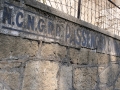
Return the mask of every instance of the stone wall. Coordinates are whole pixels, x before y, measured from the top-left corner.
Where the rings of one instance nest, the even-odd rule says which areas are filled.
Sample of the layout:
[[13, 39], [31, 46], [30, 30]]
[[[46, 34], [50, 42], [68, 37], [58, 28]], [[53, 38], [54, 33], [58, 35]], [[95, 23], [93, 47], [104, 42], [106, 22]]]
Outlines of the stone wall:
[[[48, 39], [41, 37], [43, 39], [36, 39], [32, 37], [32, 35], [34, 31], [31, 31], [31, 37], [23, 36], [17, 33], [19, 32], [23, 32], [23, 34], [30, 31], [25, 29], [17, 31], [20, 27], [19, 26], [16, 30], [16, 26], [12, 25], [14, 26], [7, 25], [2, 22], [1, 21], [0, 27], [1, 34], [0, 35], [0, 90], [120, 90], [120, 58], [119, 53], [120, 55], [119, 48], [119, 43], [117, 45], [117, 46], [112, 44], [117, 44], [108, 41], [104, 41], [108, 43], [106, 45], [103, 40], [101, 39], [108, 40], [103, 38], [103, 36], [107, 37], [118, 42], [120, 41], [119, 37], [117, 37], [95, 27], [85, 22], [80, 21], [80, 23], [75, 19], [74, 18], [72, 22], [72, 16], [70, 19], [66, 19], [71, 16], [65, 16], [63, 12], [62, 15], [66, 17], [64, 17], [55, 15], [54, 16], [54, 11], [50, 12], [46, 11], [49, 9], [48, 8], [47, 6], [43, 6], [39, 2], [39, 6], [34, 6], [35, 1], [31, 0], [30, 1], [26, 0], [24, 8], [29, 10], [30, 8], [31, 12], [35, 10], [39, 12], [44, 15], [48, 15], [52, 16], [59, 17], [60, 22], [65, 22], [74, 23], [85, 28], [83, 31], [90, 30], [96, 34], [97, 35], [95, 36], [100, 35], [101, 40], [96, 37], [96, 40], [91, 40], [93, 39], [88, 40], [89, 38], [85, 35], [81, 36], [83, 41], [82, 42], [82, 43], [86, 40], [87, 43], [91, 41], [92, 41], [96, 42], [97, 46], [91, 47], [92, 48], [80, 44], [79, 47], [77, 47], [73, 45], [68, 43], [69, 39], [68, 38], [67, 44], [62, 44], [58, 41], [55, 42], [54, 39]], [[16, 2], [12, 0], [7, 0], [5, 1], [19, 6], [19, 2]], [[105, 48], [110, 49], [112, 50], [107, 50], [107, 54], [104, 49], [100, 47], [107, 47]], [[38, 11], [38, 9], [44, 9], [41, 7], [44, 7], [45, 11]], [[48, 18], [52, 21], [56, 23], [55, 19]], [[6, 25], [8, 29], [5, 29], [1, 27]], [[29, 2], [33, 4], [33, 6], [29, 5], [28, 1]], [[72, 38], [73, 33], [70, 38], [70, 42]], [[9, 31], [11, 30], [11, 32], [6, 32]], [[73, 26], [72, 31], [74, 27], [75, 26]], [[84, 39], [87, 37], [88, 39]], [[44, 20], [47, 21], [47, 19]], [[17, 23], [20, 24], [20, 22]], [[110, 47], [111, 45], [112, 49]], [[9, 6], [12, 7], [14, 6]], [[23, 16], [19, 17], [20, 18]], [[72, 25], [74, 24], [69, 24]], [[32, 29], [32, 24], [31, 27]], [[62, 30], [65, 31], [67, 30]], [[96, 30], [101, 30], [99, 31]], [[82, 33], [85, 34], [87, 33]], [[61, 37], [56, 37], [59, 38]]]
[[120, 75], [120, 58], [110, 55], [98, 53], [96, 53], [96, 51], [83, 48], [78, 49], [66, 47], [67, 46], [62, 46], [56, 43], [52, 43], [40, 42], [32, 40], [25, 39], [18, 37], [16, 37], [0, 34], [0, 77], [0, 90], [52, 90], [119, 90], [120, 88], [119, 83], [120, 85], [120, 79], [119, 81]]

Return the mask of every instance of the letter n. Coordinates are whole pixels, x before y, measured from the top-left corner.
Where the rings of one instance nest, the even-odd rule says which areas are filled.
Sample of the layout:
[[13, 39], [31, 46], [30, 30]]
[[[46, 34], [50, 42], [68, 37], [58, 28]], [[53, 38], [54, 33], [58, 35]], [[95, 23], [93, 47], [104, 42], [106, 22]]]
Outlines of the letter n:
[[[32, 16], [28, 15], [28, 20], [27, 29], [30, 29], [34, 30], [34, 16]], [[30, 28], [30, 27], [31, 27], [32, 28]]]
[[3, 15], [3, 19], [2, 22], [5, 23], [6, 23], [7, 20], [8, 24], [11, 24], [11, 19], [12, 13], [12, 9], [8, 8], [9, 7], [4, 7]]

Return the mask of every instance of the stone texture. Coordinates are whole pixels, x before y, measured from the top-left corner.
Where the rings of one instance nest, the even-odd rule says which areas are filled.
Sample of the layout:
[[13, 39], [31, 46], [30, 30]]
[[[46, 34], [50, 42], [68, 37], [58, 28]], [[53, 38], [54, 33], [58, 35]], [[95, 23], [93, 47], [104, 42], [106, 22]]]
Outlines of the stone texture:
[[118, 77], [116, 82], [115, 83], [115, 88], [116, 90], [120, 90], [120, 74], [119, 77]]
[[72, 60], [74, 64], [83, 64], [87, 65], [85, 64], [94, 65], [100, 64], [99, 65], [105, 64], [109, 64], [111, 62], [109, 61], [114, 61], [117, 59], [113, 56], [110, 56], [106, 54], [96, 53], [96, 51], [94, 50], [90, 50], [85, 48], [81, 48], [81, 50], [80, 51], [76, 49], [72, 48], [71, 47], [69, 51], [70, 55], [71, 56], [69, 56], [71, 60]]
[[25, 39], [19, 38], [15, 38], [15, 40], [13, 41], [15, 41], [13, 49], [14, 49], [12, 55], [15, 56], [21, 56], [19, 55], [23, 56], [21, 55], [25, 56], [23, 55], [35, 56], [37, 51], [38, 51], [38, 43], [36, 41], [32, 41]]
[[3, 58], [9, 57], [11, 53], [12, 50], [13, 52], [13, 50], [14, 44], [13, 46], [14, 42], [14, 38], [9, 36], [7, 36], [0, 34], [0, 59]]
[[0, 90], [11, 90], [10, 87], [3, 82], [0, 82]]
[[45, 59], [49, 59], [50, 61], [50, 59], [55, 60], [62, 60], [66, 58], [67, 52], [66, 47], [58, 45], [59, 44], [54, 44], [50, 43], [52, 44], [43, 44], [41, 51], [41, 57]]
[[79, 56], [80, 56], [80, 59], [78, 60], [78, 64], [88, 64], [88, 57], [89, 49], [83, 48], [81, 48]]
[[74, 75], [73, 79], [74, 85], [75, 90], [95, 90], [97, 82], [97, 68], [95, 67], [92, 68], [88, 67], [89, 68], [85, 67], [87, 68], [76, 68], [74, 71]]
[[78, 61], [80, 61], [80, 50], [74, 49], [75, 48], [70, 48], [69, 51], [70, 56], [69, 54], [69, 56], [71, 60], [75, 65], [76, 63], [77, 65]]
[[11, 90], [9, 86], [7, 86], [2, 83], [0, 83], [0, 90]]
[[98, 63], [98, 59], [97, 56], [98, 58], [98, 53], [95, 52], [97, 51], [91, 50], [90, 49], [88, 56], [88, 63], [91, 65], [97, 65]]
[[[84, 30], [83, 26], [87, 26], [86, 30], [89, 30], [92, 32], [95, 30], [97, 30], [109, 36], [106, 37], [113, 36], [109, 38], [114, 37], [114, 35], [107, 34], [107, 32], [102, 31], [98, 28], [91, 25], [85, 22], [79, 22], [79, 20], [74, 19], [69, 16], [61, 14], [62, 17], [59, 21], [56, 16], [52, 15], [49, 14], [35, 8], [34, 7], [35, 4], [37, 5], [37, 7], [49, 9], [47, 11], [57, 15], [61, 13], [54, 10], [44, 6], [45, 5], [40, 5], [36, 3], [31, 3], [35, 1], [31, 0], [25, 0], [25, 3], [29, 1], [29, 5], [26, 5], [26, 9], [30, 9], [36, 12], [42, 16], [46, 15], [45, 16], [46, 19], [45, 22], [46, 23], [42, 22], [43, 26], [39, 25], [43, 28], [44, 28], [44, 24], [48, 26], [48, 20], [54, 23], [55, 23], [53, 32], [51, 33], [55, 34], [54, 30], [58, 27], [55, 25], [59, 24], [61, 26], [58, 29], [64, 30], [63, 34], [69, 34], [69, 31], [72, 31], [72, 34], [67, 36], [69, 41], [71, 42], [72, 48], [66, 49], [67, 46], [64, 46], [66, 42], [64, 43], [65, 38], [63, 37], [67, 37], [64, 35], [60, 35], [63, 40], [60, 41], [63, 46], [59, 45], [61, 44], [52, 43], [48, 43], [44, 42], [40, 47], [37, 41], [32, 40], [19, 37], [15, 37], [7, 35], [0, 34], [0, 90], [74, 90], [120, 90], [120, 63], [118, 64], [117, 65], [117, 60], [119, 63], [120, 59], [119, 57], [118, 57], [107, 55], [108, 54], [97, 53], [93, 50], [92, 50], [85, 48], [81, 48], [80, 46], [80, 50], [74, 48], [74, 43], [75, 39], [81, 39], [81, 41], [91, 42], [90, 41], [92, 40], [84, 40], [90, 37], [91, 37], [89, 32], [81, 33], [81, 32], [76, 33], [75, 31], [77, 37], [74, 37], [74, 30], [75, 30], [79, 29]], [[31, 58], [28, 58], [32, 60], [25, 59], [21, 59], [22, 63], [19, 58], [23, 58], [27, 56], [35, 58], [37, 57], [36, 61]], [[64, 62], [60, 64], [63, 59], [63, 61], [71, 59], [72, 63]], [[72, 22], [67, 21], [68, 18], [70, 21], [74, 21], [78, 23], [81, 23], [81, 25], [76, 24]], [[66, 33], [66, 25], [70, 25], [70, 29], [69, 27]], [[20, 3], [15, 1], [21, 1], [19, 0], [14, 0], [15, 4], [16, 5]], [[114, 43], [108, 43], [112, 45], [107, 45], [115, 47]], [[45, 32], [48, 31], [48, 28], [49, 27], [45, 27]], [[38, 26], [38, 22], [35, 26], [36, 31]], [[17, 58], [15, 63], [14, 61], [13, 63], [13, 58]], [[5, 1], [12, 2], [13, 0], [7, 0]], [[51, 40], [47, 39], [42, 39], [48, 41], [46, 40], [52, 41], [52, 38]], [[42, 61], [37, 61], [39, 57]], [[113, 50], [110, 52], [114, 53], [114, 49], [110, 49]], [[62, 0], [64, 4], [66, 0]], [[54, 62], [49, 60], [57, 60]], [[51, 37], [53, 37], [50, 35], [44, 34]], [[60, 0], [57, 0], [59, 3], [60, 4]], [[78, 2], [76, 2], [71, 4], [71, 5], [76, 3]], [[95, 31], [95, 34], [99, 33]], [[60, 62], [56, 61], [60, 59]], [[75, 66], [75, 69], [73, 69], [73, 66]], [[119, 38], [115, 36], [116, 38], [120, 39], [120, 38]], [[1, 24], [0, 28], [3, 25]], [[93, 29], [93, 30], [90, 30], [90, 28]], [[47, 0], [43, 0], [41, 1], [45, 1]], [[91, 2], [88, 4], [92, 4]], [[64, 19], [63, 18], [66, 18], [66, 20]], [[94, 21], [93, 19], [92, 24]], [[74, 0], [71, 1], [74, 2]], [[88, 22], [90, 18], [89, 17]], [[38, 57], [36, 55], [37, 53]], [[24, 76], [21, 75], [24, 74]], [[44, 10], [46, 9], [41, 9]], [[25, 35], [20, 35], [23, 36]], [[96, 41], [97, 43], [97, 38]], [[94, 46], [97, 47], [99, 46]], [[69, 65], [72, 64], [71, 66]]]
[[113, 62], [117, 62], [118, 60], [119, 59], [115, 56], [108, 56], [110, 57], [110, 61]]
[[28, 62], [27, 62], [24, 75], [23, 87], [22, 90], [57, 90], [57, 86], [58, 88], [57, 83], [58, 81], [57, 76], [59, 68], [59, 67], [58, 63], [47, 61], [30, 61]]
[[88, 59], [88, 63], [92, 65], [98, 65], [96, 64], [101, 65], [107, 65], [111, 62], [117, 62], [117, 57], [108, 55], [107, 54], [97, 53], [95, 52], [97, 51], [90, 50], [89, 52]]
[[83, 65], [89, 64], [89, 49], [83, 48], [82, 48], [79, 50], [72, 48], [70, 48], [69, 53], [70, 55], [69, 56], [71, 60], [74, 64], [85, 64]]
[[13, 68], [17, 68], [21, 66], [22, 63], [18, 62], [9, 62], [5, 61], [7, 62], [0, 62], [0, 69], [4, 69], [9, 70]]
[[3, 88], [1, 89], [0, 90], [19, 90], [20, 86], [20, 77], [19, 79], [20, 75], [18, 72], [12, 72], [4, 71], [0, 71], [0, 88]]
[[117, 64], [110, 64], [109, 66], [105, 67], [100, 67], [98, 68], [99, 76], [100, 86], [103, 85], [107, 85], [107, 87], [109, 87], [113, 86], [118, 77], [117, 77], [119, 73], [120, 69], [119, 71], [119, 65]]
[[98, 61], [99, 66], [100, 65], [105, 64], [109, 64], [110, 63], [110, 59], [109, 55], [105, 54], [98, 53], [97, 57]]
[[22, 56], [20, 57], [27, 55], [31, 56], [35, 56], [36, 53], [38, 49], [38, 43], [36, 41], [32, 41], [25, 39], [24, 39], [17, 37], [9, 36], [5, 35], [7, 36], [1, 34], [0, 37], [0, 51], [1, 49], [0, 54], [0, 59], [5, 58], [18, 57]]
[[59, 83], [59, 90], [72, 90], [72, 66], [62, 65], [60, 69]]
[[120, 64], [120, 57], [116, 57], [116, 61], [115, 62]]
[[99, 89], [97, 90], [114, 90], [114, 87], [112, 86], [107, 87], [107, 86], [103, 84], [104, 85], [99, 86]]

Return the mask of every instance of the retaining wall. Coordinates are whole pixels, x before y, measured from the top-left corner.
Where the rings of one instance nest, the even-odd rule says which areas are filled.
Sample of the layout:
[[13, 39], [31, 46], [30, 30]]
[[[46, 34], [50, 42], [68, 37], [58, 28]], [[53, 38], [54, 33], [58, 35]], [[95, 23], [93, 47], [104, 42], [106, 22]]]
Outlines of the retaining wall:
[[13, 0], [0, 0], [1, 4], [0, 11], [0, 90], [120, 90], [120, 37], [117, 36], [83, 21], [81, 21], [73, 17], [63, 13], [57, 10], [40, 3], [33, 0], [25, 0], [25, 2], [21, 2]]

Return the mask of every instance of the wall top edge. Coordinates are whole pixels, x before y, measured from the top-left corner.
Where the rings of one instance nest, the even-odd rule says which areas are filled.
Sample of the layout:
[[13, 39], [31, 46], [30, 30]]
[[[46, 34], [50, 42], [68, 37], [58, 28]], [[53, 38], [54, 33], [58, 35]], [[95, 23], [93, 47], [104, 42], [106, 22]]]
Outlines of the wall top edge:
[[55, 15], [59, 17], [67, 20], [80, 25], [91, 29], [95, 31], [99, 32], [106, 35], [116, 39], [120, 40], [120, 36], [118, 36], [110, 32], [100, 28], [89, 23], [81, 20], [72, 16], [62, 12], [63, 11], [60, 11], [51, 7], [37, 1], [33, 0], [23, 0], [26, 2], [23, 2], [27, 5], [31, 6], [35, 8], [37, 8], [51, 14]]

